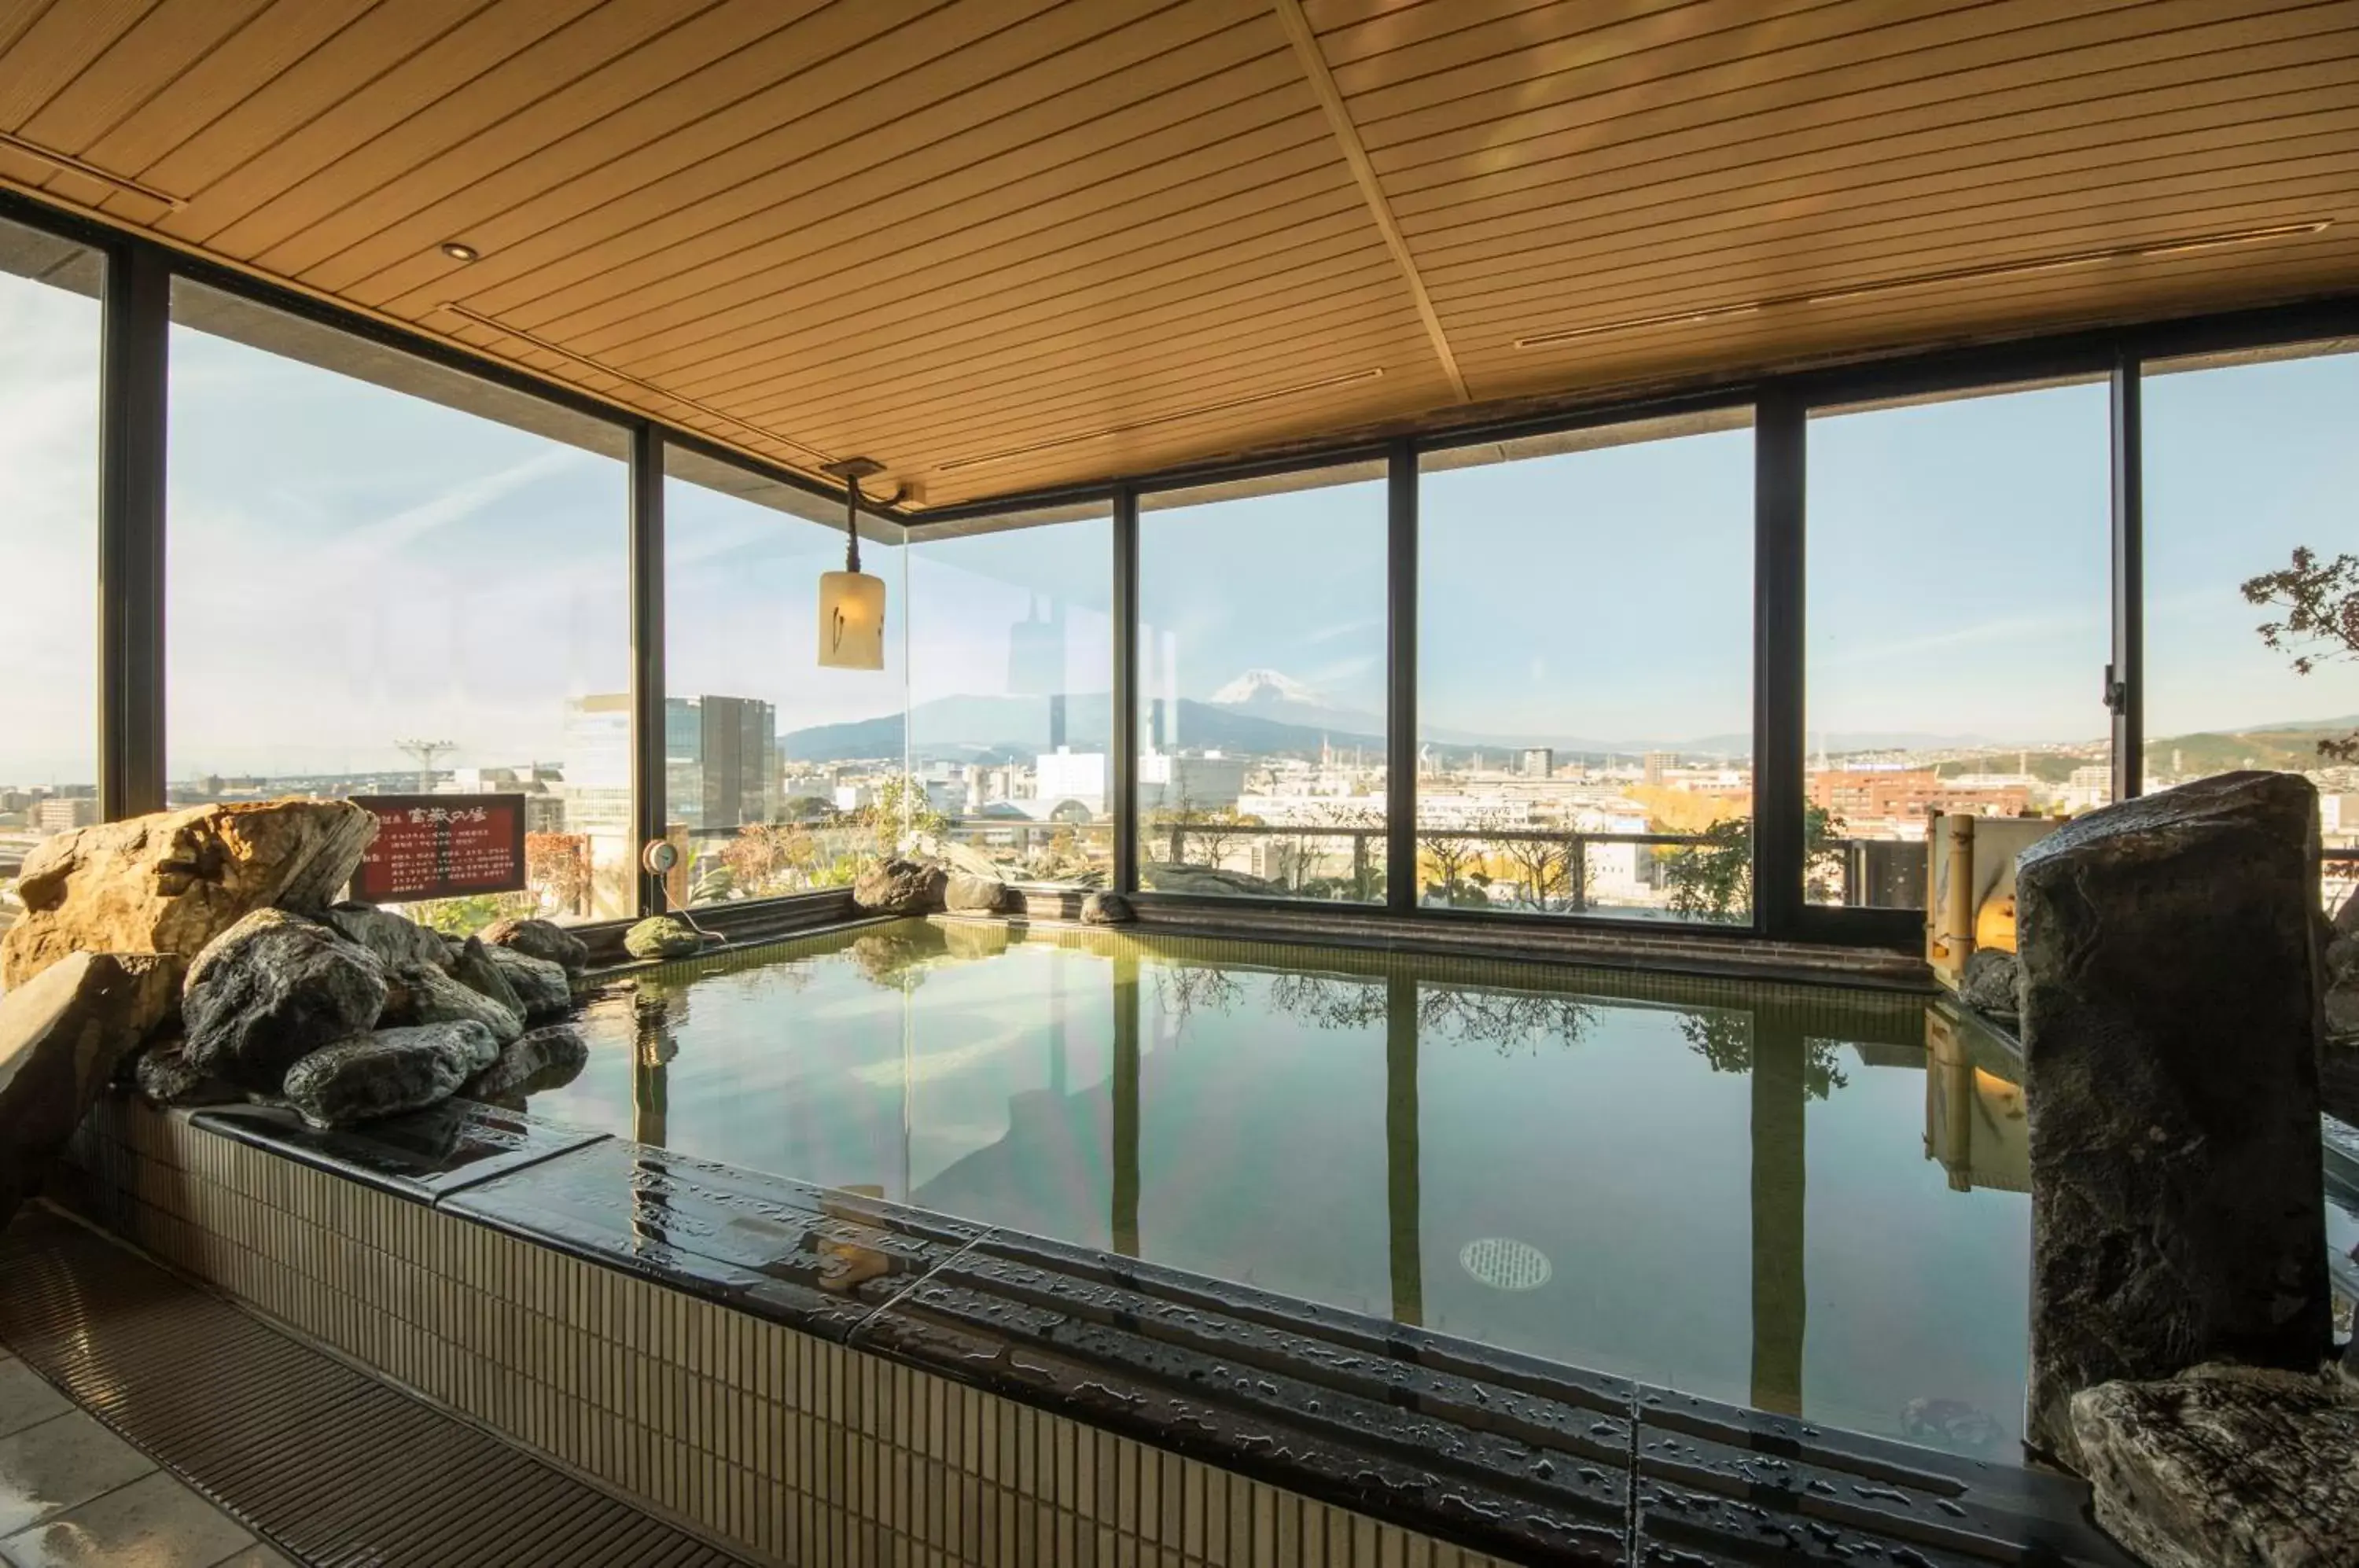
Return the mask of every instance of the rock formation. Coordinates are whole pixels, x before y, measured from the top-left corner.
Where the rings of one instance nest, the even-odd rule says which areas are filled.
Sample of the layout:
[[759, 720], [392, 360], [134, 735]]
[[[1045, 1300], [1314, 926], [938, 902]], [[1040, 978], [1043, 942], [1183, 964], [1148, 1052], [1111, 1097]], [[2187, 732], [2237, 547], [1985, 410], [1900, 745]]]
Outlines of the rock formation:
[[1109, 925], [1127, 923], [1135, 920], [1135, 913], [1129, 900], [1119, 893], [1102, 891], [1090, 893], [1083, 901], [1080, 917], [1082, 923], [1089, 925]]
[[692, 927], [676, 916], [652, 916], [636, 922], [627, 931], [623, 942], [627, 953], [641, 960], [662, 960], [690, 956], [703, 950], [703, 937]]
[[454, 951], [450, 967], [451, 976], [478, 994], [492, 1000], [521, 1020], [527, 1010], [507, 975], [479, 938], [470, 936]]
[[579, 975], [587, 968], [590, 954], [586, 943], [556, 923], [541, 919], [506, 919], [495, 921], [477, 934], [487, 946], [509, 949], [558, 965], [570, 975]]
[[541, 1089], [561, 1086], [577, 1075], [589, 1058], [589, 1044], [578, 1029], [570, 1025], [551, 1025], [528, 1031], [503, 1048], [497, 1059], [470, 1078], [458, 1092], [473, 1099], [495, 1102], [510, 1100]]
[[948, 877], [940, 866], [895, 857], [863, 869], [853, 884], [853, 903], [865, 913], [906, 916], [922, 914], [941, 909]]
[[248, 913], [205, 946], [190, 963], [180, 1006], [187, 1032], [186, 1063], [196, 1072], [263, 1094], [277, 1094], [288, 1069], [308, 1053], [375, 1024], [387, 998], [387, 977], [375, 955], [318, 921], [274, 908]]
[[500, 1049], [482, 1025], [468, 1019], [359, 1033], [308, 1054], [287, 1073], [283, 1091], [288, 1103], [312, 1125], [325, 1127], [343, 1126], [432, 1105], [454, 1093], [463, 1081], [497, 1060]]
[[1980, 948], [1970, 955], [1963, 969], [1959, 994], [1961, 1001], [1975, 1011], [2011, 1027], [2018, 1021], [2020, 1007], [2020, 965], [2016, 954], [1999, 948]]
[[12, 989], [74, 952], [166, 954], [183, 964], [238, 920], [263, 908], [322, 911], [354, 873], [376, 827], [371, 812], [342, 801], [280, 800], [206, 806], [77, 830], [47, 840], [27, 855], [17, 887], [26, 911], [0, 941], [0, 983]]
[[450, 944], [440, 933], [390, 911], [365, 904], [346, 902], [333, 906], [322, 914], [322, 920], [343, 937], [372, 951], [389, 972], [408, 964], [425, 964], [448, 970], [452, 957]]
[[48, 1169], [126, 1055], [139, 1045], [153, 1017], [168, 1007], [176, 976], [173, 965], [158, 955], [72, 954], [0, 997], [0, 1225], [38, 1188]]
[[528, 955], [519, 949], [486, 945], [482, 949], [516, 998], [527, 1021], [538, 1022], [563, 1017], [571, 1011], [573, 1003], [571, 984], [566, 971], [557, 964]]
[[503, 1045], [518, 1038], [526, 1030], [524, 1013], [465, 985], [430, 964], [407, 964], [395, 972], [386, 1005], [376, 1022], [397, 1026], [420, 1026], [469, 1020], [482, 1027], [494, 1040]]
[[2215, 1358], [2310, 1373], [2327, 1350], [2329, 1331], [2318, 1091], [2321, 1010], [2316, 947], [2315, 793], [2299, 777], [2239, 772], [2104, 808], [2071, 822], [2024, 853], [2017, 877], [2033, 1211], [2030, 1441], [2074, 1463], [2071, 1396], [2103, 1382], [2165, 1377]]
[[999, 913], [1007, 907], [1013, 891], [1007, 883], [996, 877], [987, 877], [960, 870], [948, 876], [942, 893], [943, 907], [950, 911], [989, 913]]
[[2110, 1383], [2075, 1394], [2070, 1415], [2100, 1525], [2154, 1568], [2321, 1568], [2359, 1559], [2359, 1392], [2335, 1377], [2207, 1365], [2165, 1381]]
[[223, 1080], [209, 1076], [188, 1065], [183, 1041], [173, 1040], [154, 1043], [137, 1057], [133, 1079], [140, 1094], [156, 1105], [198, 1107], [245, 1102], [247, 1093]]

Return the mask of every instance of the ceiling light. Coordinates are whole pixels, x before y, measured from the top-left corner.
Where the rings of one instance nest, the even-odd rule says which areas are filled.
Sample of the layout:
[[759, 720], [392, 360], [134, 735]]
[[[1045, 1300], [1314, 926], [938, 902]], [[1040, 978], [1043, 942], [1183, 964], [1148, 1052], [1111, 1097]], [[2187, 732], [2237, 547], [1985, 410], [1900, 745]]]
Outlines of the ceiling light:
[[939, 465], [937, 472], [946, 473], [998, 463], [1069, 445], [1116, 437], [1171, 423], [1291, 397], [1311, 391], [1377, 379], [1384, 375], [1382, 367], [1372, 368], [1283, 387], [1273, 391], [1230, 399], [1155, 418], [962, 459]]
[[2113, 261], [2169, 257], [2229, 246], [2315, 234], [2332, 226], [2329, 219], [2183, 237], [2172, 240], [2058, 254], [2027, 259], [1909, 275], [1828, 290], [1770, 297], [1745, 302], [1630, 319], [1516, 339], [1516, 349], [1548, 347], [1604, 334], [1720, 320], [1778, 308], [1844, 302], [1898, 290], [2051, 271]]
[[818, 663], [824, 668], [881, 670], [884, 667], [884, 630], [886, 593], [884, 580], [861, 572], [857, 522], [862, 480], [883, 472], [884, 465], [870, 458], [857, 457], [827, 463], [822, 471], [845, 482], [847, 508], [847, 556], [845, 570], [821, 574]]
[[443, 243], [439, 248], [442, 254], [451, 259], [463, 263], [473, 262], [480, 258], [481, 253], [474, 245], [455, 240]]

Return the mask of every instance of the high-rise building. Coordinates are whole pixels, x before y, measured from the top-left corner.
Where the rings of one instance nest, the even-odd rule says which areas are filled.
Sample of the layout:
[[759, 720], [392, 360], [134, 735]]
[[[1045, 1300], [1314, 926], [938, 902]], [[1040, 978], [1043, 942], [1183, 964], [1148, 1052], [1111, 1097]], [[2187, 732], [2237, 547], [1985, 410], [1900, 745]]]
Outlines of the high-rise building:
[[1646, 752], [1642, 759], [1642, 778], [1645, 784], [1655, 787], [1662, 784], [1667, 772], [1678, 764], [1677, 753], [1657, 750]]
[[[779, 771], [774, 705], [762, 700], [716, 695], [668, 698], [665, 704], [666, 820], [693, 829], [727, 833], [744, 824], [771, 822], [777, 811]], [[601, 694], [577, 699], [569, 705], [564, 777], [571, 832], [630, 833], [631, 703], [627, 694]]]
[[1552, 747], [1526, 747], [1521, 754], [1521, 771], [1524, 777], [1543, 779], [1552, 777], [1554, 770], [1554, 755]]

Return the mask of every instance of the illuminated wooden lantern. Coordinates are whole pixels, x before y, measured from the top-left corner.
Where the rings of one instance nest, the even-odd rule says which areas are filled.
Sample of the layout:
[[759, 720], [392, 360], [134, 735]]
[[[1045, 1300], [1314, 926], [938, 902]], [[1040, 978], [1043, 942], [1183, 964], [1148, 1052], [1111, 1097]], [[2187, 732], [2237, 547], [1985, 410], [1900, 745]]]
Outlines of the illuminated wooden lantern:
[[821, 579], [819, 613], [819, 664], [824, 668], [880, 670], [884, 668], [886, 584], [882, 579], [861, 572], [857, 519], [862, 480], [881, 472], [884, 465], [867, 458], [854, 458], [826, 465], [824, 472], [845, 482], [847, 507], [847, 555], [845, 571], [823, 572]]

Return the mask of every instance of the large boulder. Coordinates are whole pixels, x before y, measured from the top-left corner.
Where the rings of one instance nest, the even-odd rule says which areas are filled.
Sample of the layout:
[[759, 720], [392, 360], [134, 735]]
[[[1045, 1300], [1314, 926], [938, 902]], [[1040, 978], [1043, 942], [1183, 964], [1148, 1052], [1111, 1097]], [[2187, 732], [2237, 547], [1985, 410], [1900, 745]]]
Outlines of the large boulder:
[[484, 951], [520, 1004], [526, 1019], [538, 1023], [564, 1017], [572, 1010], [572, 985], [566, 970], [555, 963], [533, 957], [517, 949], [486, 945]]
[[168, 1007], [175, 977], [170, 964], [157, 955], [82, 954], [71, 955], [0, 997], [0, 1225], [38, 1188], [50, 1166], [125, 1056], [138, 1046], [158, 1009]]
[[2067, 1463], [2075, 1462], [2071, 1396], [2103, 1382], [2168, 1377], [2205, 1360], [2230, 1360], [2306, 1372], [2316, 1368], [2330, 1342], [2320, 1129], [2315, 791], [2299, 777], [2245, 771], [2103, 808], [2069, 823], [2023, 853], [2017, 880], [2033, 1220], [2029, 1439]]
[[632, 925], [625, 935], [624, 945], [630, 956], [644, 960], [665, 960], [690, 956], [703, 950], [703, 937], [690, 924], [675, 916], [660, 915], [644, 919]]
[[376, 830], [374, 814], [347, 801], [288, 800], [205, 806], [92, 827], [51, 837], [27, 854], [16, 888], [26, 910], [0, 940], [0, 984], [12, 989], [72, 952], [160, 953], [184, 964], [245, 916], [266, 907], [322, 911], [353, 875]]
[[1279, 882], [1221, 867], [1184, 864], [1152, 863], [1142, 868], [1143, 881], [1155, 891], [1230, 897], [1285, 897], [1288, 889]]
[[140, 1094], [152, 1104], [161, 1106], [198, 1107], [245, 1102], [248, 1095], [235, 1085], [196, 1070], [186, 1060], [184, 1040], [171, 1040], [154, 1042], [139, 1055], [135, 1066], [134, 1081]]
[[347, 940], [371, 950], [389, 972], [408, 964], [427, 964], [448, 968], [451, 956], [442, 934], [390, 911], [360, 902], [339, 903], [324, 912], [321, 919]]
[[554, 1025], [532, 1029], [504, 1047], [496, 1059], [469, 1079], [458, 1092], [473, 1099], [494, 1102], [509, 1101], [543, 1090], [561, 1086], [577, 1076], [588, 1059], [590, 1045], [579, 1029], [570, 1025]]
[[947, 877], [940, 865], [893, 857], [862, 870], [853, 884], [853, 899], [855, 907], [867, 913], [902, 916], [922, 914], [941, 909]]
[[586, 943], [565, 929], [545, 919], [510, 919], [496, 920], [478, 933], [484, 943], [495, 949], [505, 948], [556, 964], [570, 974], [579, 974], [587, 968], [590, 953]]
[[308, 1054], [287, 1073], [283, 1089], [288, 1102], [313, 1126], [339, 1127], [430, 1105], [451, 1095], [464, 1081], [496, 1060], [500, 1048], [482, 1025], [467, 1019], [360, 1033]]
[[396, 969], [380, 1022], [396, 1026], [420, 1026], [462, 1021], [473, 1021], [502, 1045], [517, 1039], [525, 1031], [524, 1013], [473, 988], [431, 964], [413, 964]]
[[2335, 1377], [2207, 1365], [2166, 1381], [2105, 1384], [2074, 1395], [2070, 1411], [2099, 1525], [2154, 1568], [2321, 1568], [2359, 1560], [2359, 1393]]
[[984, 877], [959, 870], [948, 876], [942, 894], [943, 907], [948, 910], [957, 912], [999, 913], [1010, 905], [1012, 890], [1006, 881], [996, 877]]
[[180, 1007], [186, 1029], [185, 1062], [196, 1072], [265, 1094], [278, 1093], [287, 1072], [300, 1057], [374, 1025], [387, 1001], [387, 976], [375, 954], [313, 920], [272, 908], [247, 914], [205, 946], [190, 964]]

